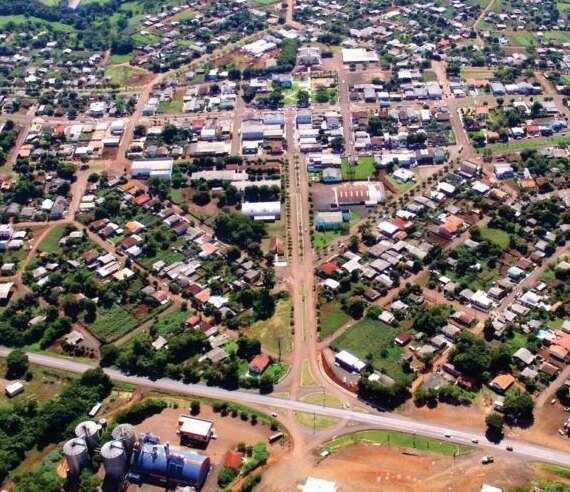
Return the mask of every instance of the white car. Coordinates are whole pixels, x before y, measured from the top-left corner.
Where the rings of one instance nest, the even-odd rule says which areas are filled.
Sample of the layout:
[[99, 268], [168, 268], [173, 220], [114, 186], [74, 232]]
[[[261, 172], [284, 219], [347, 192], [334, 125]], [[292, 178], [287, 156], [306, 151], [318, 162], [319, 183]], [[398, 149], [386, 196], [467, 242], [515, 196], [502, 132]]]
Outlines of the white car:
[[447, 438], [450, 438], [451, 436], [452, 435], [448, 432], [447, 432], [443, 435]]

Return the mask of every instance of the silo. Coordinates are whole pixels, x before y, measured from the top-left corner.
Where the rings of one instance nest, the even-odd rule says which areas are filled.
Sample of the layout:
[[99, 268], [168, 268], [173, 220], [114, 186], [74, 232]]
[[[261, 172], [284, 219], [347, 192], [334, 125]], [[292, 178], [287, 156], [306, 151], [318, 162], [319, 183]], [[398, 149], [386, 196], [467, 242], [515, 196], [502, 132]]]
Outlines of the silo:
[[99, 443], [100, 431], [101, 427], [96, 423], [92, 421], [85, 421], [78, 424], [75, 429], [75, 433], [77, 437], [84, 438], [88, 446], [90, 452], [93, 452]]
[[101, 449], [101, 454], [106, 474], [107, 477], [113, 480], [117, 480], [122, 479], [126, 471], [127, 460], [125, 448], [122, 442], [117, 440], [113, 441], [110, 441], [104, 444]]
[[89, 463], [89, 455], [88, 448], [85, 439], [77, 437], [69, 440], [64, 444], [63, 451], [68, 467], [68, 474], [76, 476], [79, 476], [81, 472]]
[[114, 440], [123, 442], [125, 449], [130, 456], [131, 451], [132, 452], [134, 444], [136, 441], [136, 434], [134, 428], [131, 424], [126, 423], [120, 424], [114, 428], [112, 432], [112, 436]]

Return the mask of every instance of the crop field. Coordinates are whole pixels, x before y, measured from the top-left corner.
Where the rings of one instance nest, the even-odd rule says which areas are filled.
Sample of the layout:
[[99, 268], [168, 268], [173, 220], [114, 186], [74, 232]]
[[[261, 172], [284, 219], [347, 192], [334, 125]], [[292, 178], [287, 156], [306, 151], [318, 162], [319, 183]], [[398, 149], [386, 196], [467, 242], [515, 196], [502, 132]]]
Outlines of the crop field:
[[135, 317], [125, 308], [117, 304], [108, 309], [102, 309], [98, 311], [96, 320], [88, 327], [95, 337], [104, 343], [108, 343], [118, 339], [136, 327], [139, 323]]

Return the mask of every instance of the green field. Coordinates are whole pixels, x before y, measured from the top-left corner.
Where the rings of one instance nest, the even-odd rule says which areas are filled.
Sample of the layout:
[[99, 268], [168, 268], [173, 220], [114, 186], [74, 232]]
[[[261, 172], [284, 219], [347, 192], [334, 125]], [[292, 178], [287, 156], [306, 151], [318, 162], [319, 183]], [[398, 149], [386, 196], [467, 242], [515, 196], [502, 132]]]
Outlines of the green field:
[[414, 449], [428, 453], [438, 454], [448, 456], [461, 455], [466, 454], [472, 451], [471, 447], [452, 443], [435, 439], [392, 431], [376, 430], [368, 430], [353, 433], [338, 437], [322, 445], [321, 447], [331, 452], [356, 443], [363, 442], [394, 446], [409, 449]]
[[570, 41], [570, 32], [566, 31], [547, 31], [545, 32], [544, 33], [544, 39], [547, 40], [553, 40], [558, 41], [562, 43], [569, 43]]
[[564, 2], [557, 2], [556, 5], [558, 11], [559, 11], [561, 18], [566, 18], [568, 13], [570, 10], [570, 3]]
[[316, 430], [320, 430], [325, 429], [334, 425], [341, 421], [338, 419], [330, 417], [322, 416], [314, 414], [301, 412], [294, 412], [294, 417], [297, 422], [301, 425], [308, 428], [313, 428]]
[[111, 83], [121, 86], [125, 86], [129, 85], [134, 78], [138, 76], [143, 75], [147, 73], [146, 71], [125, 65], [109, 65], [105, 70], [105, 76], [110, 78]]
[[554, 137], [537, 138], [515, 141], [502, 144], [488, 145], [483, 148], [479, 148], [475, 149], [477, 153], [482, 153], [484, 149], [488, 149], [493, 153], [500, 153], [519, 152], [523, 150], [528, 150], [537, 149], [550, 146], [557, 146], [564, 147], [570, 145], [570, 136], [552, 136]]
[[314, 249], [322, 248], [327, 246], [334, 241], [345, 234], [345, 231], [341, 229], [336, 230], [318, 231], [313, 231], [312, 241], [312, 245]]
[[60, 22], [50, 22], [40, 18], [31, 16], [27, 17], [23, 15], [5, 15], [0, 17], [0, 28], [4, 27], [11, 22], [17, 24], [22, 24], [30, 22], [34, 22], [46, 25], [50, 25], [54, 30], [64, 32], [70, 33], [74, 33], [75, 29], [71, 26]]
[[482, 226], [480, 230], [481, 239], [485, 240], [500, 247], [501, 249], [505, 250], [508, 248], [510, 237], [508, 233], [500, 229], [492, 228], [486, 226]]
[[290, 351], [292, 347], [292, 336], [290, 324], [290, 320], [291, 306], [289, 300], [281, 300], [277, 302], [274, 315], [270, 319], [258, 321], [252, 324], [247, 330], [247, 334], [260, 340], [263, 346], [277, 355], [280, 349], [283, 354]]
[[343, 158], [341, 162], [341, 171], [343, 179], [347, 180], [351, 179], [356, 180], [365, 180], [369, 178], [374, 178], [376, 175], [376, 170], [374, 158], [373, 156], [360, 156], [356, 165], [354, 166], [350, 166], [348, 158]]
[[462, 79], [488, 79], [494, 77], [494, 70], [486, 68], [478, 67], [462, 67], [461, 70], [460, 75]]
[[193, 312], [186, 310], [178, 309], [168, 314], [163, 316], [159, 320], [154, 326], [158, 334], [165, 335], [180, 327], [184, 325], [185, 320], [191, 316]]
[[384, 179], [389, 182], [392, 187], [398, 191], [398, 193], [404, 193], [408, 191], [415, 186], [416, 183], [410, 180], [404, 183], [402, 183], [396, 180], [392, 175], [388, 174], [384, 175]]
[[109, 64], [120, 64], [129, 63], [132, 59], [133, 57], [132, 52], [131, 54], [127, 54], [121, 55], [117, 54], [111, 55], [110, 59], [109, 60]]
[[116, 340], [136, 327], [139, 323], [130, 312], [120, 305], [116, 304], [110, 308], [97, 310], [97, 319], [88, 327], [91, 333], [103, 343], [108, 343]]
[[170, 191], [170, 200], [174, 203], [178, 205], [182, 205], [185, 201], [184, 196], [184, 188], [172, 188]]
[[60, 247], [59, 242], [64, 235], [67, 228], [67, 224], [62, 224], [54, 227], [49, 231], [47, 235], [43, 238], [38, 247], [39, 250], [50, 253], [57, 253], [60, 251]]
[[349, 320], [351, 317], [342, 310], [339, 302], [330, 302], [320, 306], [319, 318], [320, 324], [320, 333], [322, 339], [332, 334]]
[[317, 382], [314, 377], [311, 371], [310, 366], [309, 360], [305, 359], [302, 364], [301, 382], [301, 386], [313, 386], [317, 384]]
[[143, 35], [143, 34], [138, 33], [134, 35], [133, 34], [132, 39], [136, 46], [140, 47], [153, 44], [159, 41], [160, 37], [150, 34]]
[[386, 374], [397, 382], [410, 383], [413, 379], [413, 375], [404, 372], [400, 362], [402, 350], [394, 344], [394, 339], [400, 331], [398, 328], [392, 327], [382, 322], [369, 319], [364, 319], [358, 322], [339, 337], [331, 346], [335, 351], [345, 350], [365, 361], [369, 353], [372, 358], [372, 363], [377, 370], [381, 370]]
[[279, 2], [279, 0], [250, 0], [251, 3], [255, 5], [262, 6], [271, 5], [275, 4]]
[[272, 381], [276, 383], [286, 376], [290, 368], [289, 364], [282, 362], [275, 362], [268, 366], [266, 370], [264, 371], [263, 375], [271, 377]]
[[512, 45], [522, 47], [528, 47], [536, 44], [536, 40], [534, 35], [532, 32], [524, 31], [509, 31], [504, 33], [505, 36], [509, 41]]
[[156, 113], [164, 114], [162, 113], [182, 113], [183, 109], [183, 104], [184, 104], [182, 99], [176, 99], [176, 98], [170, 101], [164, 101], [160, 102]]
[[436, 76], [435, 72], [434, 72], [430, 70], [425, 70], [423, 73], [422, 77], [424, 82], [432, 82], [437, 80], [437, 76]]

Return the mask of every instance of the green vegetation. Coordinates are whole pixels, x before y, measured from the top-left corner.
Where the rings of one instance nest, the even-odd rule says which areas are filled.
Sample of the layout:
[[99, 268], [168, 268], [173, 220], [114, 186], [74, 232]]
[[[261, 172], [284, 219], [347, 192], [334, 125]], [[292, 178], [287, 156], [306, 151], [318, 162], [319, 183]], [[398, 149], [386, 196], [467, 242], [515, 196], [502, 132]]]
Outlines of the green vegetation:
[[339, 302], [334, 301], [332, 302], [326, 303], [320, 306], [319, 319], [320, 330], [321, 338], [324, 338], [332, 334], [349, 320], [350, 316], [342, 310], [342, 308]]
[[342, 408], [342, 401], [334, 395], [328, 393], [324, 393], [320, 391], [304, 395], [300, 400], [303, 402], [323, 406], [334, 408]]
[[489, 242], [498, 246], [503, 250], [507, 250], [509, 246], [510, 234], [500, 229], [492, 228], [486, 225], [480, 228], [481, 239]]
[[437, 81], [437, 78], [436, 73], [430, 70], [425, 70], [423, 73], [423, 81], [426, 82], [430, 82]]
[[260, 340], [264, 347], [276, 354], [281, 350], [281, 353], [286, 353], [290, 351], [292, 347], [292, 337], [290, 325], [291, 305], [289, 300], [281, 300], [276, 303], [274, 315], [269, 319], [257, 321], [250, 326], [246, 331], [248, 335]]
[[373, 156], [360, 156], [356, 165], [350, 166], [348, 158], [343, 158], [341, 162], [341, 171], [343, 179], [348, 180], [365, 180], [369, 178], [374, 178], [376, 175], [376, 170], [374, 158]]
[[415, 186], [415, 182], [410, 180], [404, 183], [397, 180], [390, 174], [385, 174], [384, 179], [399, 193], [404, 193], [408, 191]]
[[251, 3], [255, 5], [261, 6], [272, 5], [279, 2], [279, 0], [250, 0]]
[[562, 43], [566, 43], [570, 42], [570, 32], [564, 31], [547, 31], [545, 32], [544, 33], [544, 39], [547, 40], [553, 40], [558, 41]]
[[438, 454], [448, 456], [455, 456], [469, 453], [472, 449], [471, 447], [419, 436], [392, 431], [376, 430], [368, 430], [353, 433], [342, 436], [332, 440], [322, 445], [322, 448], [332, 452], [347, 446], [362, 442], [366, 442], [385, 445], [390, 445], [402, 448], [411, 448], [428, 453]]
[[539, 149], [543, 147], [554, 146], [564, 147], [570, 145], [570, 137], [566, 136], [555, 136], [551, 137], [537, 138], [514, 141], [507, 142], [509, 143], [488, 145], [483, 148], [479, 148], [475, 149], [477, 153], [482, 153], [484, 149], [493, 153], [500, 153], [519, 152], [525, 150]]
[[537, 44], [533, 33], [526, 31], [511, 31], [504, 33], [506, 38], [510, 41], [512, 45], [522, 47], [528, 47]]
[[394, 339], [399, 332], [398, 328], [392, 327], [382, 322], [369, 319], [364, 319], [358, 322], [337, 339], [331, 346], [335, 351], [346, 350], [364, 361], [370, 359], [375, 369], [382, 371], [398, 383], [408, 384], [413, 379], [413, 375], [405, 373], [400, 363], [402, 349], [394, 345]]
[[176, 98], [170, 101], [164, 101], [160, 102], [156, 113], [181, 113], [183, 110], [183, 99]]
[[135, 78], [146, 74], [147, 72], [143, 70], [126, 65], [109, 65], [105, 70], [105, 76], [110, 78], [111, 83], [120, 86], [127, 86], [132, 83]]
[[566, 480], [570, 480], [570, 469], [555, 465], [549, 464], [542, 464], [538, 467], [542, 470], [548, 473], [556, 476]]
[[182, 205], [185, 203], [184, 188], [172, 188], [170, 191], [170, 200], [177, 205]]
[[264, 371], [263, 376], [265, 378], [269, 378], [275, 383], [276, 383], [286, 376], [290, 368], [289, 364], [282, 362], [275, 362], [268, 366], [268, 368]]
[[100, 340], [105, 343], [111, 342], [119, 338], [130, 331], [138, 325], [138, 321], [129, 311], [119, 304], [114, 304], [111, 308], [99, 310], [97, 318], [89, 327], [89, 330]]
[[486, 68], [478, 67], [462, 67], [460, 74], [461, 78], [465, 79], [490, 79], [494, 77], [494, 70]]
[[153, 328], [157, 333], [161, 335], [165, 335], [183, 326], [186, 319], [191, 316], [192, 313], [184, 309], [178, 309], [168, 314], [160, 317], [159, 321], [155, 324]]
[[302, 364], [301, 381], [301, 386], [313, 386], [317, 384], [317, 382], [314, 377], [311, 371], [309, 361], [305, 359]]
[[317, 415], [315, 414], [300, 412], [295, 412], [294, 415], [295, 420], [301, 425], [308, 428], [313, 428], [316, 430], [320, 430], [328, 428], [340, 422], [340, 420], [335, 418]]
[[313, 231], [312, 236], [312, 244], [313, 248], [318, 249], [323, 248], [327, 246], [337, 239], [347, 233], [342, 229], [334, 229], [336, 230], [317, 231]]
[[4, 28], [7, 24], [11, 22], [15, 24], [25, 24], [31, 21], [49, 26], [54, 30], [67, 33], [73, 33], [76, 31], [72, 26], [64, 24], [60, 22], [50, 22], [40, 18], [31, 16], [23, 15], [2, 15], [0, 18], [0, 28]]
[[50, 230], [40, 243], [38, 247], [39, 250], [50, 253], [57, 253], [61, 250], [59, 243], [60, 239], [65, 235], [67, 228], [67, 224], [62, 224], [54, 227]]
[[114, 64], [120, 64], [129, 63], [133, 58], [132, 52], [128, 54], [112, 54], [109, 60], [109, 64], [113, 65]]

